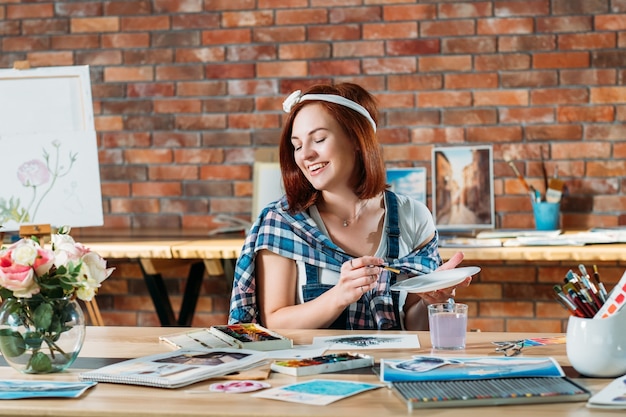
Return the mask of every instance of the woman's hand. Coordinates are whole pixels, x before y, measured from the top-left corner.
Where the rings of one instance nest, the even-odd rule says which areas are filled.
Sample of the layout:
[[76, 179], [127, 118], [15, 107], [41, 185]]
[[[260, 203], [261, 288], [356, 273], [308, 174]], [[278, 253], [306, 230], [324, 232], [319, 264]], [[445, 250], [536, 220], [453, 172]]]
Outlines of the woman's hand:
[[359, 299], [366, 293], [376, 287], [379, 278], [382, 271], [383, 259], [377, 257], [367, 256], [354, 258], [342, 265], [338, 284], [334, 287], [339, 289], [343, 302], [346, 306], [355, 302]]
[[[430, 292], [420, 294], [421, 297], [426, 304], [430, 304], [447, 302], [447, 300], [454, 297], [456, 288], [461, 288], [469, 286], [472, 280], [471, 276], [459, 284], [446, 288]], [[446, 262], [436, 269], [437, 271], [454, 269], [457, 266], [463, 261], [465, 255], [461, 252], [457, 252]]]

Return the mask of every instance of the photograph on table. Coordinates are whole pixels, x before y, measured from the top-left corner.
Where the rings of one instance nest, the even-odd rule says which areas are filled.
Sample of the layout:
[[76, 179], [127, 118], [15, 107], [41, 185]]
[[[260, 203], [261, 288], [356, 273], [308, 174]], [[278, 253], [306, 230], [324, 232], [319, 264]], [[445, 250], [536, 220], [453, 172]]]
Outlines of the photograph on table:
[[432, 192], [433, 206], [432, 210], [436, 225], [439, 230], [463, 230], [486, 229], [494, 228], [495, 223], [492, 146], [471, 146], [434, 148], [432, 158]]

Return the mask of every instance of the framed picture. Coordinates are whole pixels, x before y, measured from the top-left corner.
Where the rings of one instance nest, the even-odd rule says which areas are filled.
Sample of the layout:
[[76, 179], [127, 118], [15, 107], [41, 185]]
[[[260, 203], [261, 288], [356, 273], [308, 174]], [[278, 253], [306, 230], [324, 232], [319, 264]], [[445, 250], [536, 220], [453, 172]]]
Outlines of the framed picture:
[[495, 226], [492, 146], [469, 146], [467, 147], [456, 147], [434, 148], [432, 159], [432, 186], [433, 214], [437, 228], [441, 230], [448, 229], [463, 230], [468, 229], [491, 228]]
[[412, 167], [408, 168], [388, 168], [386, 174], [387, 182], [390, 186], [390, 190], [396, 193], [409, 196], [425, 204], [426, 204], [426, 180], [427, 182], [426, 168], [420, 167]]

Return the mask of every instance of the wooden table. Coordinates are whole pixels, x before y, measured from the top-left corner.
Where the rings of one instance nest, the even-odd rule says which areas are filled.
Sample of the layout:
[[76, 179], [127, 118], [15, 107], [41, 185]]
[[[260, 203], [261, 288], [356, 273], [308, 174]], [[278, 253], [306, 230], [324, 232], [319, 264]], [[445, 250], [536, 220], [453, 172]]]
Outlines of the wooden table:
[[[404, 404], [386, 387], [341, 400], [327, 406], [310, 406], [271, 400], [252, 398], [249, 393], [239, 394], [211, 393], [207, 388], [213, 380], [174, 390], [117, 384], [101, 383], [88, 391], [80, 399], [46, 399], [3, 401], [0, 407], [0, 415], [80, 417], [113, 416], [135, 417], [140, 416], [208, 416], [273, 417], [338, 416], [354, 417], [377, 416], [411, 416]], [[23, 375], [6, 366], [0, 368], [0, 378], [5, 379], [26, 379], [76, 381], [80, 371], [88, 368], [84, 364], [102, 358], [130, 358], [172, 350], [170, 346], [158, 341], [158, 336], [184, 330], [171, 328], [103, 327], [88, 327], [85, 344], [77, 362], [66, 373], [43, 375]], [[574, 403], [538, 404], [444, 409], [416, 410], [413, 415], [447, 417], [457, 417], [460, 411], [466, 416], [500, 417], [504, 414], [510, 417], [533, 417], [572, 416], [581, 417], [610, 415], [603, 412], [586, 408], [584, 401]], [[455, 353], [464, 356], [497, 355], [491, 342], [543, 336], [553, 336], [556, 334], [477, 333], [469, 332], [466, 350]], [[273, 372], [267, 382], [275, 387], [312, 378], [335, 378], [374, 383], [378, 382], [377, 376], [368, 370], [353, 374], [324, 374], [298, 378]], [[377, 361], [381, 358], [406, 358], [416, 354], [431, 354], [428, 332], [417, 332], [422, 348], [410, 351], [392, 350], [372, 350], [363, 352], [375, 356]], [[565, 344], [525, 348], [523, 356], [553, 356], [567, 370], [569, 363], [565, 355]], [[293, 339], [296, 344], [310, 343], [313, 336], [346, 334], [346, 331], [316, 330], [277, 330]], [[605, 386], [611, 380], [576, 378], [578, 382], [595, 392]], [[206, 390], [206, 393], [184, 393], [189, 390]]]
[[[204, 274], [217, 275], [225, 275], [231, 282], [234, 274], [234, 265], [243, 245], [244, 237], [240, 234], [211, 237], [203, 237], [191, 232], [184, 233], [173, 231], [140, 231], [138, 232], [120, 232], [104, 237], [93, 234], [77, 235], [79, 241], [108, 259], [125, 258], [136, 259], [141, 267], [144, 278], [161, 324], [165, 326], [191, 326]], [[626, 244], [599, 244], [582, 246], [473, 247], [455, 248], [439, 248], [443, 260], [449, 259], [455, 252], [464, 251], [465, 261], [512, 261], [581, 262], [626, 261]], [[174, 312], [160, 270], [178, 263], [190, 266], [181, 308], [177, 318]]]

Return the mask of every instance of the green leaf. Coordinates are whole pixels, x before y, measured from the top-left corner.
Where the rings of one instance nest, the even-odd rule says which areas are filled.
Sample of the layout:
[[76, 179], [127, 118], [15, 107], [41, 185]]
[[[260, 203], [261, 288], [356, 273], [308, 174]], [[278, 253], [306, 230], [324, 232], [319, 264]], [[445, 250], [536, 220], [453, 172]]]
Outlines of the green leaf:
[[21, 334], [8, 328], [3, 328], [5, 329], [0, 329], [0, 349], [3, 355], [7, 357], [16, 357], [22, 355], [26, 349], [26, 345], [24, 340]]
[[28, 331], [30, 332], [25, 332], [23, 337], [26, 345], [30, 348], [33, 349], [39, 349], [41, 346], [43, 342], [43, 337], [41, 333], [34, 331]]
[[36, 329], [44, 331], [48, 330], [51, 324], [53, 316], [53, 309], [51, 305], [47, 303], [41, 303], [36, 309], [33, 315], [33, 321]]
[[52, 369], [52, 364], [50, 358], [45, 354], [41, 352], [37, 352], [33, 354], [30, 363], [32, 370], [36, 372], [43, 373], [50, 372]]

